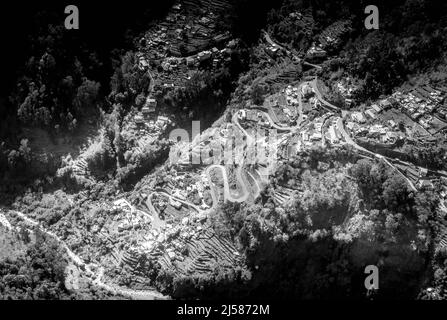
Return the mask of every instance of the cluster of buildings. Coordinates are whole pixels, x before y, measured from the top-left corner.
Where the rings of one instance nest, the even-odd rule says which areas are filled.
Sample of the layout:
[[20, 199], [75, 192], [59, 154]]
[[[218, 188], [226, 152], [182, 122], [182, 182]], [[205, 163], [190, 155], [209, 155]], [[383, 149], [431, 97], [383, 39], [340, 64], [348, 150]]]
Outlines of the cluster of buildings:
[[216, 46], [209, 50], [205, 50], [201, 51], [197, 54], [186, 57], [166, 57], [161, 63], [162, 69], [166, 72], [171, 72], [180, 69], [184, 66], [186, 67], [185, 70], [189, 69], [189, 70], [198, 68], [201, 64], [206, 63], [211, 63], [212, 67], [216, 68], [221, 65], [223, 61], [228, 62], [231, 60], [231, 54], [232, 50], [230, 49], [236, 41], [232, 39], [225, 48], [219, 50]]
[[150, 59], [156, 60], [165, 58], [168, 54], [168, 52], [170, 45], [167, 32], [168, 31], [168, 27], [164, 25], [159, 25], [156, 30], [153, 30], [149, 33], [145, 35], [145, 37], [140, 40], [140, 44], [141, 44], [146, 48], [150, 48]]
[[159, 231], [153, 231], [146, 236], [144, 240], [138, 247], [132, 248], [133, 255], [137, 257], [145, 256], [148, 259], [159, 264], [164, 269], [176, 269], [179, 273], [202, 272], [213, 272], [213, 262], [224, 257], [228, 257], [230, 265], [234, 265], [234, 259], [240, 255], [230, 243], [226, 242], [222, 246], [222, 241], [216, 238], [214, 233], [208, 229], [211, 227], [203, 224], [206, 219], [184, 218], [181, 223], [168, 227], [168, 225], [163, 229]]
[[135, 114], [134, 120], [137, 125], [143, 127], [141, 130], [145, 131], [146, 130], [151, 134], [156, 134], [165, 131], [170, 124], [172, 124], [172, 120], [166, 116], [162, 116], [158, 115], [156, 119], [152, 119], [147, 116], [148, 115], [144, 113], [140, 113], [136, 115]]
[[171, 72], [174, 70], [178, 69], [183, 61], [182, 60], [182, 59], [174, 57], [166, 57], [161, 63], [161, 68], [166, 72]]
[[289, 15], [289, 17], [293, 19], [300, 20], [304, 17], [303, 16], [300, 12], [296, 11], [298, 12], [291, 12]]
[[196, 227], [191, 225], [189, 218], [183, 218], [182, 223], [174, 226], [168, 224], [159, 230], [153, 229], [146, 235], [140, 245], [134, 249], [137, 254], [143, 254], [151, 260], [158, 261], [161, 259], [165, 260], [161, 263], [166, 267], [171, 266], [174, 261], [184, 261], [184, 249], [185, 247], [184, 242], [194, 237], [199, 232], [203, 229], [200, 225]]
[[[141, 69], [148, 68], [148, 60], [156, 66], [153, 71], [157, 89], [168, 90], [176, 87], [183, 88], [185, 80], [189, 80], [194, 70], [200, 67], [207, 68], [211, 67], [216, 68], [226, 61], [231, 61], [231, 49], [236, 45], [236, 41], [230, 41], [232, 35], [228, 32], [220, 33], [216, 31], [217, 12], [225, 9], [225, 3], [210, 4], [204, 3], [205, 7], [197, 7], [197, 3], [191, 1], [174, 5], [165, 20], [152, 27], [140, 41], [141, 50], [147, 58], [140, 58], [138, 62]], [[212, 45], [216, 46], [211, 49], [207, 50]], [[229, 41], [225, 48], [225, 41]]]
[[307, 110], [316, 109], [321, 105], [320, 102], [316, 96], [314, 90], [310, 84], [306, 83], [301, 87], [301, 92], [300, 92], [302, 99], [304, 110]]
[[309, 60], [323, 59], [327, 57], [327, 51], [323, 49], [321, 44], [318, 45], [314, 43], [308, 50], [306, 54], [306, 58]]
[[392, 144], [403, 137], [405, 133], [399, 132], [398, 125], [395, 120], [381, 121], [373, 121], [378, 119], [379, 114], [385, 110], [393, 106], [393, 102], [389, 99], [385, 99], [373, 104], [364, 111], [354, 111], [349, 114], [350, 118], [346, 123], [346, 127], [355, 137], [360, 138], [367, 139], [372, 142], [378, 142], [386, 144]]
[[201, 69], [216, 69], [230, 62], [231, 60], [231, 54], [238, 41], [234, 40], [231, 40], [222, 48], [212, 47], [211, 49], [203, 50], [193, 55], [185, 57], [166, 57], [161, 60], [159, 69], [154, 70], [156, 81], [156, 87], [159, 88], [160, 86], [164, 89], [172, 89], [176, 87], [181, 88], [185, 88], [185, 81], [189, 81], [196, 70]]
[[274, 58], [278, 55], [281, 50], [281, 49], [277, 44], [273, 43], [268, 43], [264, 48], [265, 52], [271, 57]]
[[224, 48], [219, 50], [217, 47], [214, 47], [210, 50], [206, 50], [202, 51], [195, 55], [187, 57], [183, 60], [188, 67], [189, 68], [197, 68], [200, 64], [204, 63], [211, 62], [213, 69], [221, 65], [223, 61], [227, 62], [231, 61], [231, 56], [232, 50], [236, 45], [236, 40], [230, 40]]
[[324, 134], [325, 136], [326, 141], [333, 145], [340, 143], [343, 139], [342, 135], [338, 129], [336, 124], [337, 118], [335, 117], [331, 117], [327, 120], [326, 121], [326, 125], [327, 129]]
[[149, 33], [139, 42], [144, 46], [154, 49], [151, 58], [158, 59], [162, 59], [168, 56], [182, 57], [195, 52], [201, 51], [208, 46], [209, 42], [220, 43], [230, 38], [229, 32], [223, 33], [219, 33], [216, 29], [216, 21], [218, 17], [218, 11], [225, 11], [225, 6], [211, 4], [211, 6], [198, 8], [197, 3], [189, 2], [188, 3], [178, 4], [174, 6], [167, 16], [164, 22], [161, 22], [154, 31]]
[[346, 126], [357, 138], [365, 138], [371, 141], [378, 142], [386, 144], [392, 144], [404, 137], [404, 134], [398, 131], [392, 131], [396, 128], [396, 124], [393, 120], [389, 120], [387, 125], [378, 124], [374, 124], [369, 126], [360, 126], [357, 124], [352, 122], [348, 122]]
[[269, 120], [264, 116], [263, 112], [254, 109], [252, 110], [240, 110], [239, 114], [238, 115], [241, 120], [253, 122], [260, 126], [269, 126], [270, 124]]
[[310, 148], [317, 144], [321, 144], [328, 142], [333, 145], [335, 145], [343, 141], [343, 137], [337, 128], [336, 122], [337, 118], [332, 115], [334, 114], [330, 113], [322, 117], [318, 117], [316, 118], [301, 131], [299, 135], [294, 136], [287, 140], [285, 138], [280, 144], [282, 147], [287, 146], [288, 148], [292, 148], [296, 152], [300, 151], [304, 148]]
[[[179, 173], [176, 169], [172, 168], [166, 178], [168, 191], [175, 197], [182, 200], [187, 200], [189, 196], [196, 193], [201, 200], [201, 204], [199, 206], [203, 211], [210, 207], [204, 202], [204, 192], [207, 187], [206, 183], [208, 180], [204, 171], [200, 174], [201, 179], [194, 179], [186, 173]], [[178, 210], [182, 208], [182, 203], [170, 197], [169, 202], [171, 206]]]
[[278, 144], [279, 155], [286, 159], [291, 156], [294, 156], [300, 152], [304, 149], [313, 147], [316, 144], [322, 143], [324, 137], [326, 138], [330, 133], [324, 133], [323, 131], [324, 118], [316, 118], [312, 126], [307, 126], [298, 134], [290, 136], [284, 136], [279, 139], [279, 146]]
[[142, 106], [141, 112], [137, 113], [134, 117], [134, 122], [141, 130], [145, 131], [145, 130], [149, 131], [148, 133], [154, 134], [159, 133], [166, 130], [169, 125], [172, 124], [172, 120], [166, 116], [160, 115], [156, 116], [157, 100], [150, 95], [148, 95], [145, 102], [143, 108]]
[[293, 107], [294, 109], [298, 108], [299, 104], [299, 96], [301, 95], [303, 103], [309, 103], [314, 106], [318, 103], [318, 99], [316, 97], [312, 87], [306, 83], [301, 86], [301, 90], [297, 87], [289, 85], [284, 89], [280, 91], [285, 97], [286, 103], [289, 107]]
[[[426, 187], [433, 188], [433, 182], [439, 178], [432, 174], [434, 173], [432, 171], [412, 164], [400, 161], [396, 159], [394, 162], [394, 165], [414, 184], [419, 188]], [[442, 197], [442, 191], [441, 193], [441, 199]]]
[[304, 130], [300, 133], [303, 145], [303, 146], [310, 147], [314, 145], [315, 143], [320, 142], [323, 138], [323, 126], [325, 119], [326, 118], [320, 117], [316, 117], [313, 122], [307, 125]]
[[337, 82], [336, 87], [339, 93], [344, 97], [346, 106], [350, 107], [354, 104], [353, 97], [354, 94], [358, 88], [353, 83], [352, 85], [351, 80], [348, 76], [347, 78], [343, 79], [342, 80]]
[[[343, 141], [342, 136], [337, 127], [336, 121], [337, 119], [332, 112], [323, 114], [323, 116], [316, 116], [312, 121], [305, 125], [299, 134], [288, 137], [283, 137], [280, 141], [280, 147], [281, 153], [287, 152], [288, 156], [293, 155], [305, 148], [310, 148], [318, 144], [323, 144], [327, 142], [333, 145]], [[318, 107], [319, 102], [311, 85], [306, 83], [301, 86], [301, 90], [296, 87], [289, 86], [284, 91], [288, 100], [293, 105], [298, 105], [299, 94], [305, 107], [309, 103], [312, 109]], [[303, 120], [309, 119], [307, 115], [303, 114]]]
[[149, 63], [143, 53], [138, 53], [137, 52], [136, 57], [138, 60], [138, 68], [143, 71], [144, 71], [148, 70], [149, 66]]
[[384, 111], [389, 109], [395, 105], [395, 100], [391, 99], [393, 98], [390, 98], [381, 100], [377, 103], [373, 104], [368, 107], [366, 107], [364, 111], [355, 111], [350, 113], [351, 120], [357, 123], [362, 124], [366, 123], [369, 120], [373, 120], [377, 118], [378, 118], [379, 114]]
[[[142, 256], [154, 262], [158, 262], [163, 268], [171, 268], [175, 262], [182, 262], [189, 253], [185, 251], [186, 247], [186, 243], [193, 239], [199, 238], [207, 229], [204, 225], [207, 219], [205, 215], [201, 214], [191, 214], [187, 216], [183, 216], [180, 222], [175, 224], [167, 223], [159, 226], [159, 228], [152, 228], [144, 233], [141, 240], [134, 245], [129, 246], [124, 262], [131, 264]], [[155, 205], [164, 209], [170, 204], [173, 208], [176, 206], [175, 202], [181, 202], [168, 200], [165, 196], [157, 199]], [[176, 170], [172, 169], [169, 174], [174, 180], [176, 176]]]
[[307, 130], [301, 132], [301, 137], [304, 147], [311, 147], [317, 143], [324, 143], [328, 142], [332, 145], [336, 145], [342, 142], [343, 140], [342, 134], [340, 132], [337, 127], [337, 119], [332, 112], [320, 117], [315, 118], [311, 124], [307, 126]]
[[292, 111], [298, 106], [293, 107], [291, 104], [291, 100], [286, 98], [293, 96], [291, 91], [289, 96], [284, 93], [285, 90], [292, 90], [288, 88], [288, 89], [283, 90], [283, 92], [279, 94], [275, 94], [270, 96], [266, 98], [263, 105], [267, 110], [273, 121], [279, 125], [287, 125], [293, 122], [296, 117], [296, 112]]
[[398, 102], [401, 107], [401, 110], [427, 130], [431, 129], [433, 122], [441, 123], [440, 117], [441, 118], [445, 119], [447, 115], [447, 109], [441, 106], [442, 101], [443, 102], [445, 93], [447, 92], [447, 88], [436, 89], [428, 85], [423, 86], [419, 86], [405, 93], [397, 91], [391, 96]]
[[292, 87], [290, 84], [289, 86], [281, 91], [284, 95], [285, 94], [286, 99], [286, 103], [290, 106], [298, 107], [299, 102], [298, 98], [301, 93], [299, 92], [299, 88], [297, 87]]
[[114, 201], [112, 209], [120, 211], [121, 215], [117, 227], [118, 232], [131, 229], [137, 226], [146, 225], [150, 224], [153, 220], [151, 216], [134, 208], [127, 200], [123, 199], [119, 199]]

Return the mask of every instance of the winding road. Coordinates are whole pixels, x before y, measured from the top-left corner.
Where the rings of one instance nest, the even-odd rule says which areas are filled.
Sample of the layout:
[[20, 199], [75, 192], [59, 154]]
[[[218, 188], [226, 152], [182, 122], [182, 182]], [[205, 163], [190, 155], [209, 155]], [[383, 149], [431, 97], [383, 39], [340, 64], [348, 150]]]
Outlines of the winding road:
[[[239, 203], [244, 202], [249, 198], [250, 192], [248, 191], [249, 187], [247, 186], [248, 180], [243, 180], [243, 163], [238, 166], [236, 173], [237, 183], [240, 185], [242, 193], [239, 197], [234, 197], [231, 192], [228, 179], [227, 169], [221, 165], [211, 165], [206, 168], [206, 175], [211, 186], [213, 185], [210, 174], [211, 170], [216, 169], [221, 170], [224, 181], [224, 193], [225, 201], [227, 201]], [[263, 111], [259, 111], [268, 119], [270, 126], [280, 131], [295, 131], [299, 129], [303, 120], [303, 110], [301, 94], [298, 94], [298, 106], [295, 111], [299, 117], [295, 126], [289, 127], [278, 126], [267, 113]], [[255, 142], [255, 138], [249, 135], [247, 131], [243, 128], [239, 122], [239, 110], [233, 114], [232, 119], [233, 124], [246, 136], [248, 144]], [[253, 195], [255, 199], [261, 193], [261, 187], [255, 177], [251, 173], [250, 176], [256, 185], [258, 191]], [[213, 210], [215, 207], [214, 203], [218, 203], [216, 191], [212, 186]], [[298, 86], [298, 92], [301, 92], [302, 86], [306, 84], [306, 81]]]
[[206, 170], [206, 174], [208, 179], [210, 183], [212, 183], [210, 171], [214, 169], [221, 169], [224, 182], [224, 195], [225, 201], [235, 202], [239, 203], [244, 202], [248, 199], [249, 195], [248, 189], [242, 177], [242, 169], [243, 171], [242, 165], [237, 168], [236, 175], [238, 184], [242, 187], [242, 194], [238, 197], [234, 197], [231, 192], [228, 180], [228, 173], [226, 167], [219, 165], [210, 165]]
[[[150, 193], [145, 202], [148, 208], [152, 213], [154, 227], [161, 227], [165, 224], [160, 218], [152, 202], [152, 197], [158, 194], [179, 202], [188, 207], [193, 209], [199, 213], [208, 213], [217, 209], [219, 198], [218, 200], [219, 193], [211, 178], [211, 172], [214, 170], [221, 170], [223, 179], [223, 189], [225, 201], [240, 203], [247, 201], [250, 195], [250, 186], [255, 185], [257, 190], [252, 197], [258, 197], [262, 189], [257, 179], [249, 172], [244, 170], [244, 162], [237, 165], [236, 174], [236, 180], [239, 187], [240, 194], [236, 197], [230, 188], [227, 167], [217, 164], [210, 165], [205, 169], [205, 173], [210, 185], [212, 201], [213, 201], [212, 207], [204, 210], [197, 206], [182, 199], [180, 199], [162, 189], [157, 189]], [[130, 297], [133, 299], [164, 299], [168, 298], [155, 290], [134, 290], [122, 288], [112, 285], [107, 284], [102, 281], [104, 271], [103, 267], [98, 267], [94, 265], [85, 263], [82, 258], [72, 251], [67, 244], [54, 233], [45, 229], [37, 222], [29, 218], [24, 214], [20, 212], [10, 210], [26, 223], [32, 226], [37, 227], [61, 244], [70, 260], [83, 271], [93, 284], [108, 291]], [[325, 100], [318, 88], [316, 77], [313, 81], [301, 83], [299, 87], [298, 104], [296, 111], [299, 116], [297, 121], [297, 125], [284, 127], [276, 124], [267, 112], [261, 111], [269, 121], [271, 126], [277, 130], [293, 132], [300, 129], [303, 119], [303, 110], [301, 90], [303, 85], [308, 84], [312, 87], [318, 100], [323, 104], [332, 110], [337, 111], [341, 110]], [[388, 165], [396, 170], [409, 184], [412, 189], [416, 192], [416, 189], [410, 180], [396, 167], [385, 157], [370, 151], [358, 145], [349, 135], [346, 131], [344, 125], [343, 120], [340, 116], [336, 121], [336, 126], [346, 142], [358, 150], [363, 152], [376, 158], [384, 160]], [[232, 118], [232, 122], [246, 137], [247, 143], [254, 143], [255, 139], [243, 128], [239, 122], [239, 111], [233, 114]], [[201, 140], [197, 135], [192, 143], [194, 144]], [[252, 185], [248, 179], [248, 175], [253, 181]], [[271, 40], [266, 33], [267, 41]], [[263, 176], [255, 169], [261, 178]], [[93, 265], [97, 271], [93, 271]], [[243, 174], [247, 175], [245, 180]]]
[[317, 82], [317, 78], [314, 79], [314, 80], [310, 82], [310, 84], [314, 91], [319, 101], [332, 110], [333, 111], [338, 112], [342, 111], [337, 107], [326, 101], [321, 93], [318, 88]]

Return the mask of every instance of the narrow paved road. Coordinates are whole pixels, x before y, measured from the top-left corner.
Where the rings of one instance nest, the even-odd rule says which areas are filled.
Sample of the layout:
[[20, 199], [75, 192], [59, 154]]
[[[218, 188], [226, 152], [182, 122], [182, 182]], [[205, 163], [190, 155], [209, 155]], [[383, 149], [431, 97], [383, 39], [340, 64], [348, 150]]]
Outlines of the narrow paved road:
[[204, 210], [194, 204], [191, 203], [177, 197], [173, 195], [169, 194], [165, 191], [160, 190], [156, 190], [156, 193], [160, 194], [172, 199], [181, 203], [184, 204], [184, 205], [192, 208], [198, 212], [203, 212]]
[[232, 121], [237, 128], [246, 136], [247, 140], [247, 144], [250, 145], [250, 144], [255, 142], [255, 139], [251, 136], [249, 134], [240, 124], [239, 121], [239, 112], [240, 111], [236, 112], [235, 113], [232, 117]]
[[321, 93], [318, 88], [317, 82], [317, 78], [316, 78], [311, 82], [310, 83], [319, 101], [332, 110], [336, 112], [342, 111], [337, 107], [326, 101]]
[[338, 118], [336, 124], [337, 128], [342, 135], [345, 141], [356, 149], [368, 154], [380, 160], [384, 160], [385, 164], [386, 163], [392, 168], [397, 171], [398, 174], [406, 180], [410, 187], [413, 191], [417, 191], [417, 190], [412, 182], [396, 167], [389, 161], [388, 162], [387, 158], [379, 154], [370, 151], [358, 145], [349, 135], [346, 131], [344, 125], [342, 118]]
[[165, 225], [164, 221], [160, 219], [158, 212], [153, 205], [152, 201], [152, 197], [157, 194], [155, 193], [157, 192], [152, 192], [148, 197], [146, 201], [146, 204], [150, 212], [151, 211], [152, 212], [153, 222], [153, 227], [158, 229], [159, 228], [163, 227]]
[[[413, 191], [417, 191], [417, 190], [411, 180], [406, 177], [388, 158], [380, 154], [375, 153], [360, 146], [354, 141], [346, 131], [344, 125], [342, 118], [340, 116], [337, 120], [336, 124], [337, 128], [340, 132], [347, 143], [351, 145], [355, 148], [372, 156], [378, 159], [382, 160], [395, 170], [396, 170], [399, 175], [406, 180], [410, 187]], [[317, 77], [311, 83], [319, 101], [334, 110], [339, 111], [340, 109], [328, 102], [323, 98], [321, 93], [318, 88], [317, 83]]]
[[273, 46], [277, 46], [279, 48], [283, 50], [289, 55], [293, 57], [296, 61], [300, 62], [305, 65], [307, 65], [314, 68], [322, 69], [322, 67], [321, 66], [310, 63], [304, 60], [299, 57], [294, 53], [290, 50], [272, 40], [271, 36], [264, 30], [262, 32], [264, 35], [265, 40], [271, 45]]
[[258, 181], [253, 175], [251, 172], [247, 171], [246, 172], [248, 176], [250, 176], [256, 186], [257, 190], [255, 194], [254, 196], [253, 194], [253, 198], [256, 199], [258, 196], [259, 198], [260, 192], [261, 194], [262, 189]]
[[282, 50], [287, 51], [285, 52], [289, 53], [289, 50], [288, 50], [282, 46], [273, 41], [268, 33], [264, 30], [262, 32], [266, 41], [270, 44], [270, 45], [275, 46], [281, 49]]
[[119, 287], [102, 282], [103, 268], [99, 267], [99, 272], [95, 277], [95, 273], [92, 270], [91, 265], [85, 263], [82, 258], [72, 251], [66, 243], [58, 236], [52, 232], [47, 230], [37, 222], [28, 217], [21, 212], [13, 210], [8, 210], [16, 215], [30, 226], [39, 228], [43, 232], [58, 242], [63, 247], [71, 261], [81, 270], [85, 272], [85, 276], [89, 279], [93, 279], [91, 283], [113, 293], [122, 295], [134, 299], [144, 299], [148, 300], [161, 299], [167, 299], [168, 297], [155, 290], [133, 290]]

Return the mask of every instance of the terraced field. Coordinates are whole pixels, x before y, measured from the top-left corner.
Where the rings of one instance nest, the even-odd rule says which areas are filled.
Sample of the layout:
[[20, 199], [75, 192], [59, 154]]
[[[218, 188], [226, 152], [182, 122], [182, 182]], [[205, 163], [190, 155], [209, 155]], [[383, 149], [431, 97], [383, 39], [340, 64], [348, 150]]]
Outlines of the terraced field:
[[440, 238], [440, 240], [438, 246], [439, 249], [443, 249], [447, 247], [447, 232], [445, 232]]
[[276, 204], [282, 206], [292, 198], [295, 191], [295, 190], [283, 187], [275, 189], [273, 199]]
[[86, 178], [90, 176], [90, 170], [89, 170], [87, 161], [82, 157], [79, 157], [79, 158], [75, 160], [72, 166], [74, 174], [77, 176], [80, 176]]
[[209, 229], [207, 229], [196, 237], [185, 241], [185, 243], [188, 253], [184, 260], [178, 263], [176, 267], [178, 271], [184, 274], [199, 273], [210, 273], [214, 271], [213, 267], [217, 265], [226, 269], [234, 268], [241, 261], [237, 250], [229, 240], [217, 237], [215, 233]]

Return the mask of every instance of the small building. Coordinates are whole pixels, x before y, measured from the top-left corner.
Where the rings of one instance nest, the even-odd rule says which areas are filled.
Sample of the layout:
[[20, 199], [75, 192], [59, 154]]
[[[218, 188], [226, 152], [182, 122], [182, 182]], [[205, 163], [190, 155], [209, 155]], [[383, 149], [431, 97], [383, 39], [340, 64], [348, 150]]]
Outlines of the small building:
[[157, 120], [165, 123], [168, 122], [169, 122], [169, 118], [165, 116], [158, 116]]
[[376, 117], [376, 116], [372, 110], [370, 109], [366, 110], [365, 113], [373, 119], [377, 118]]
[[157, 106], [157, 102], [156, 99], [149, 97], [147, 97], [145, 104], [142, 110], [144, 115], [145, 114], [155, 112], [156, 106]]
[[321, 140], [322, 139], [322, 135], [321, 132], [315, 131], [317, 132], [315, 132], [311, 135], [310, 139], [313, 141]]
[[178, 210], [180, 210], [182, 207], [182, 203], [178, 201], [173, 199], [174, 198], [170, 198], [169, 202], [171, 206]]
[[353, 130], [355, 127], [356, 126], [354, 122], [348, 121], [350, 122], [347, 122], [346, 126], [349, 130]]
[[142, 113], [144, 117], [146, 117], [150, 115], [151, 113], [155, 112], [155, 109], [152, 109], [146, 106], [144, 106], [141, 110]]
[[302, 137], [303, 141], [308, 141], [309, 139], [309, 134], [306, 132], [302, 132]]
[[201, 23], [207, 25], [212, 21], [207, 17], [202, 17], [200, 20]]
[[333, 127], [332, 125], [329, 129], [329, 134], [332, 145], [333, 144], [338, 142], [338, 138], [336, 133], [334, 125]]
[[373, 104], [371, 107], [372, 109], [378, 113], [382, 112], [381, 111], [381, 109], [377, 104]]
[[397, 126], [396, 122], [393, 120], [389, 120], [388, 122], [391, 127], [393, 128]]
[[268, 54], [273, 57], [275, 57], [277, 55], [279, 48], [276, 46], [270, 46], [265, 49], [267, 53]]
[[134, 117], [135, 123], [139, 125], [144, 124], [144, 119], [142, 115], [140, 114], [138, 114]]
[[192, 57], [188, 57], [187, 56], [186, 61], [187, 66], [191, 67], [195, 65], [195, 59]]
[[139, 68], [143, 70], [147, 69], [149, 67], [149, 63], [148, 62], [144, 57], [140, 57], [139, 60]]
[[172, 70], [172, 68], [169, 62], [164, 62], [161, 64], [161, 68], [162, 67], [164, 71], [168, 71]]
[[198, 54], [198, 59], [203, 62], [204, 61], [205, 61], [211, 58], [211, 53], [208, 51], [203, 51]]
[[319, 47], [318, 47], [314, 45], [308, 50], [307, 55], [307, 57], [312, 59], [313, 58], [324, 58], [327, 56], [327, 52]]
[[428, 173], [428, 169], [424, 168], [419, 168], [419, 176], [422, 177], [426, 177]]
[[346, 101], [345, 102], [348, 107], [351, 107], [353, 104], [353, 99], [348, 98], [344, 100]]
[[314, 94], [312, 87], [306, 84], [301, 87], [301, 92], [304, 97], [304, 98], [308, 98]]
[[366, 120], [362, 112], [353, 112], [351, 116], [353, 120], [359, 123], [363, 123], [367, 121]]
[[387, 99], [385, 99], [380, 102], [380, 106], [385, 110], [392, 107], [392, 103]]
[[227, 47], [232, 49], [236, 47], [237, 43], [237, 41], [233, 39], [234, 40], [229, 41], [229, 44], [228, 42]]
[[176, 256], [175, 253], [176, 252], [171, 251], [167, 251], [167, 254], [170, 260], [174, 260]]

